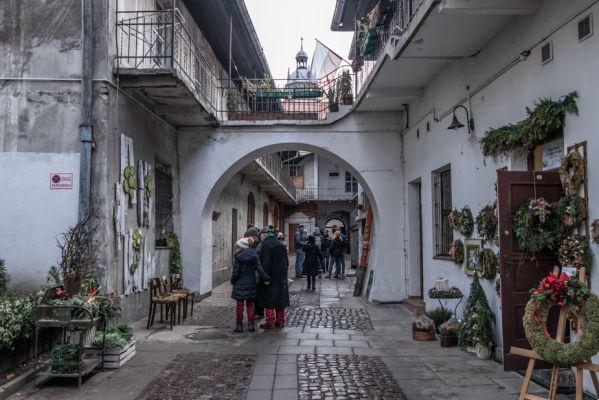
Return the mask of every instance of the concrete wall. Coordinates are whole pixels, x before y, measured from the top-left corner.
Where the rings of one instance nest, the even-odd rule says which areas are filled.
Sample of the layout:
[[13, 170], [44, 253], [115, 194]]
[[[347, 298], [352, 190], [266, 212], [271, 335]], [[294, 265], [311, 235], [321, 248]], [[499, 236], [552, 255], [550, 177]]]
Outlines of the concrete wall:
[[[475, 216], [483, 206], [495, 199], [496, 170], [506, 166], [511, 170], [525, 169], [524, 158], [515, 156], [501, 161], [483, 160], [478, 142], [487, 129], [518, 121], [525, 117], [525, 108], [541, 97], [557, 98], [575, 90], [579, 93], [580, 116], [567, 115], [564, 133], [564, 147], [586, 140], [589, 151], [588, 165], [589, 177], [589, 220], [599, 218], [599, 208], [595, 200], [599, 194], [599, 180], [592, 174], [599, 169], [599, 161], [595, 155], [599, 150], [599, 144], [594, 133], [599, 122], [596, 110], [599, 104], [597, 93], [599, 79], [597, 75], [599, 43], [597, 33], [582, 42], [577, 42], [576, 17], [552, 34], [553, 29], [585, 8], [588, 2], [579, 0], [567, 2], [552, 0], [543, 3], [542, 9], [531, 17], [518, 17], [477, 56], [450, 64], [424, 88], [422, 98], [410, 104], [410, 121], [419, 121], [403, 134], [405, 166], [403, 179], [404, 195], [408, 203], [405, 229], [407, 233], [407, 261], [413, 271], [417, 249], [415, 242], [415, 196], [409, 182], [420, 180], [422, 187], [424, 254], [424, 286], [425, 294], [438, 276], [448, 277], [451, 285], [457, 285], [464, 293], [468, 293], [471, 279], [465, 276], [463, 268], [457, 268], [452, 262], [433, 258], [432, 182], [431, 171], [451, 163], [453, 207], [459, 208], [468, 204]], [[470, 138], [465, 128], [456, 132], [446, 130], [451, 121], [451, 116], [437, 123], [433, 119], [432, 109], [445, 110], [467, 94], [466, 87], [473, 91], [526, 49], [547, 35], [553, 43], [554, 57], [550, 63], [542, 66], [539, 46], [534, 47], [530, 56], [517, 64], [470, 100], [476, 129]], [[495, 291], [495, 281], [482, 281], [491, 306], [497, 317], [497, 332], [501, 331], [501, 302]], [[415, 295], [417, 274], [410, 274], [410, 293]], [[595, 19], [599, 16], [599, 6], [595, 5], [589, 10], [584, 12], [581, 17], [592, 11]], [[599, 274], [591, 276], [593, 288], [599, 284]], [[434, 308], [437, 302], [425, 297], [427, 307]], [[432, 125], [429, 133], [425, 128], [427, 123]]]

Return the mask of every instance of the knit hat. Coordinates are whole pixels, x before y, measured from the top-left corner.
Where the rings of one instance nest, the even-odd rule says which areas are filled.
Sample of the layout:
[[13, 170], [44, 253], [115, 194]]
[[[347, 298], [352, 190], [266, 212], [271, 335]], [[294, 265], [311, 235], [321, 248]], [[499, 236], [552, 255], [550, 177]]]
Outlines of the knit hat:
[[267, 227], [265, 227], [260, 230], [260, 234], [263, 234], [271, 232], [271, 229]]
[[252, 245], [254, 241], [253, 238], [249, 237], [251, 238], [243, 238], [238, 240], [235, 245], [241, 249], [247, 249]]
[[315, 236], [311, 235], [308, 238], [308, 242], [311, 243], [315, 243]]
[[258, 237], [260, 233], [260, 231], [258, 228], [254, 227], [249, 227], [251, 228], [248, 228], [245, 234], [246, 237]]

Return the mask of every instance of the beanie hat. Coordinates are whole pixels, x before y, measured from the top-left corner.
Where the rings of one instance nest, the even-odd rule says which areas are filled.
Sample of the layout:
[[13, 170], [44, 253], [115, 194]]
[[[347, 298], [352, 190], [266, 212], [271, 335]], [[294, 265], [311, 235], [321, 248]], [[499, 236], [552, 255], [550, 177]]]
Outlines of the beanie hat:
[[251, 238], [241, 238], [243, 239], [239, 239], [236, 243], [236, 246], [240, 248], [241, 249], [247, 249], [253, 244], [254, 240]]
[[251, 228], [248, 228], [245, 234], [246, 237], [258, 237], [260, 233], [260, 231], [258, 228], [254, 227], [249, 227]]

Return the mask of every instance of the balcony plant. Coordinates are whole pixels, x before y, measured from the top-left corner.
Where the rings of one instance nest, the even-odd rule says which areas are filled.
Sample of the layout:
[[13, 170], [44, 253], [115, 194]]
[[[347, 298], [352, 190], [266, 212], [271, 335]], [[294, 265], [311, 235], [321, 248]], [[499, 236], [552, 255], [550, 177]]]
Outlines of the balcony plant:
[[237, 93], [234, 89], [229, 89], [227, 92], [226, 103], [227, 111], [229, 114], [234, 113], [238, 111], [238, 104]]
[[327, 95], [329, 110], [329, 112], [338, 112], [339, 110], [339, 105], [334, 91], [333, 88], [329, 88]]
[[432, 319], [425, 314], [419, 314], [416, 319], [412, 324], [412, 336], [413, 340], [418, 341], [428, 341], [435, 340], [435, 334], [434, 323]]
[[337, 99], [340, 100], [343, 105], [353, 105], [353, 98], [351, 76], [348, 70], [344, 70], [339, 78], [337, 82]]

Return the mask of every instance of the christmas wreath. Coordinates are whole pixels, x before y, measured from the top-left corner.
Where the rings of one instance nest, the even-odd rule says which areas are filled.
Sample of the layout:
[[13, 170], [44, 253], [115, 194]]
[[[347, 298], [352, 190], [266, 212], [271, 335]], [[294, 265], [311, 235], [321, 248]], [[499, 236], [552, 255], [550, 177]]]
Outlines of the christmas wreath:
[[462, 265], [464, 261], [464, 245], [462, 241], [458, 239], [452, 242], [449, 252], [449, 254], [452, 260], [455, 264]]
[[481, 237], [485, 240], [496, 240], [497, 236], [497, 221], [495, 213], [496, 209], [496, 201], [487, 205], [481, 209], [475, 220], [478, 234]]
[[558, 251], [558, 258], [561, 265], [565, 267], [574, 267], [578, 270], [583, 267], [590, 268], [592, 264], [592, 253], [588, 241], [584, 236], [576, 235], [566, 237], [563, 241]]
[[464, 206], [461, 210], [454, 209], [448, 216], [449, 222], [451, 228], [456, 230], [465, 237], [470, 237], [473, 231], [474, 227], [474, 221], [472, 213], [468, 206]]
[[529, 199], [517, 210], [513, 219], [512, 225], [518, 247], [522, 250], [531, 253], [537, 253], [546, 250], [552, 250], [556, 248], [556, 238], [560, 228], [557, 216], [553, 211], [551, 205], [542, 197], [537, 199]]
[[447, 290], [438, 290], [434, 287], [429, 290], [429, 298], [434, 299], [458, 299], [463, 297], [463, 294], [460, 289], [456, 287], [452, 287]]
[[586, 176], [585, 165], [585, 160], [578, 152], [573, 150], [566, 155], [561, 164], [559, 172], [562, 184], [569, 194], [574, 195], [577, 193], [580, 186], [584, 181]]
[[[531, 298], [526, 307], [523, 323], [527, 338], [533, 349], [548, 361], [563, 366], [573, 365], [587, 361], [599, 351], [599, 298], [576, 280], [572, 280], [565, 274], [558, 276], [551, 274], [542, 280], [538, 288], [531, 291]], [[560, 307], [565, 307], [568, 313], [575, 313], [584, 323], [583, 331], [579, 333], [576, 341], [568, 343], [561, 343], [551, 337], [548, 331], [546, 322], [550, 309], [556, 305]]]
[[498, 257], [492, 249], [486, 248], [479, 253], [478, 260], [478, 272], [480, 276], [489, 279], [494, 279], [497, 273], [499, 262]]
[[556, 203], [554, 205], [555, 212], [559, 215], [564, 233], [569, 234], [574, 229], [578, 227], [587, 217], [587, 207], [584, 199], [577, 195], [567, 197], [563, 197]]

